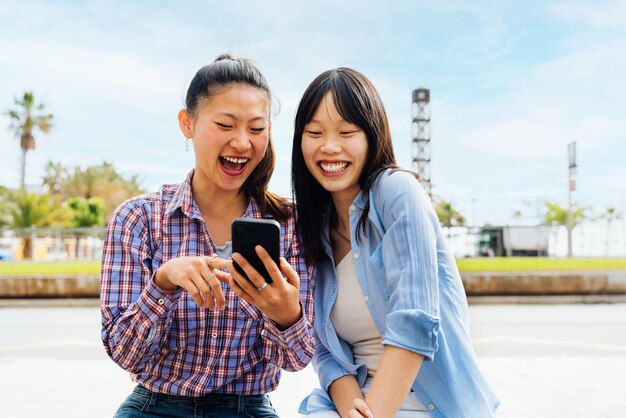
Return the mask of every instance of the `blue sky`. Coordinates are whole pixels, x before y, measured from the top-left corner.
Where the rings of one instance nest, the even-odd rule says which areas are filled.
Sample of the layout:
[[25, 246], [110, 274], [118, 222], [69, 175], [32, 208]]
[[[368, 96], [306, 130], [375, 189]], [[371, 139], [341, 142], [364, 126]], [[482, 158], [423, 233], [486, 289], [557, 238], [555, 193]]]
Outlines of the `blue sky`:
[[[193, 164], [193, 155], [184, 153], [184, 139], [175, 120], [187, 86], [196, 70], [224, 51], [258, 61], [282, 107], [273, 120], [273, 133], [279, 161], [271, 185], [278, 194], [290, 195], [289, 172], [293, 118], [299, 98], [310, 81], [323, 70], [346, 65], [365, 73], [379, 89], [388, 112], [399, 165], [411, 168], [411, 91], [419, 86], [431, 89], [432, 173], [433, 193], [451, 201], [473, 224], [514, 222], [512, 214], [521, 209], [524, 223], [536, 223], [538, 210], [545, 199], [567, 205], [567, 142], [577, 141], [579, 171], [575, 199], [601, 213], [609, 205], [624, 211], [626, 195], [626, 1], [537, 1], [515, 2], [481, 1], [397, 1], [393, 2], [349, 1], [122, 2], [26, 1], [0, 0], [0, 111], [13, 106], [13, 97], [32, 89], [56, 116], [53, 132], [37, 136], [37, 150], [28, 154], [27, 183], [39, 184], [46, 160], [60, 161], [69, 166], [97, 164], [107, 159], [126, 175], [140, 174], [146, 189], [154, 190], [162, 183], [180, 182]], [[0, 118], [0, 184], [16, 187], [19, 181], [19, 142], [8, 128], [10, 122], [3, 112]]]

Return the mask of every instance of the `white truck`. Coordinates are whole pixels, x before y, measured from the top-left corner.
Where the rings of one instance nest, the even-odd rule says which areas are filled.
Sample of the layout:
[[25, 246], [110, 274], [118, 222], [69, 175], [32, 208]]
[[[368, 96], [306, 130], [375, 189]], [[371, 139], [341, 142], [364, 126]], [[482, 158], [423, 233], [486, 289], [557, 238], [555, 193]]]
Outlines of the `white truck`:
[[548, 252], [549, 236], [549, 228], [545, 226], [486, 226], [480, 229], [478, 243], [478, 256], [547, 256]]

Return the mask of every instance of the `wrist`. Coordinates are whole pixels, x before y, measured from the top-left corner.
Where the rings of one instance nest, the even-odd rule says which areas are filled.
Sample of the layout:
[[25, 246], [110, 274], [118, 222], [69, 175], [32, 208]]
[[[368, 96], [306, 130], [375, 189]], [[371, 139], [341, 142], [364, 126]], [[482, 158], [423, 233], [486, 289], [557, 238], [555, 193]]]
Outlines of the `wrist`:
[[298, 308], [293, 314], [279, 322], [274, 320], [276, 326], [281, 332], [289, 328], [299, 321], [302, 317], [303, 313], [302, 308], [300, 303], [298, 303]]
[[159, 288], [165, 291], [172, 291], [177, 290], [178, 286], [172, 283], [167, 277], [163, 270], [163, 268], [161, 265], [156, 271], [153, 278], [154, 284]]

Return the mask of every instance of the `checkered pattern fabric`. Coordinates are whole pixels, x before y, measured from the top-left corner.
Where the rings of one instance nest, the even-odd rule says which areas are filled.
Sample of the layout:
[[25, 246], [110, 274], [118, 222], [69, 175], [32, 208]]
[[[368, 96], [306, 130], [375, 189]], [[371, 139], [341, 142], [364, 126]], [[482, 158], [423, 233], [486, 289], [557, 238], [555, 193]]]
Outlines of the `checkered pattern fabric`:
[[[127, 201], [116, 210], [108, 224], [102, 260], [101, 285], [102, 341], [109, 356], [121, 367], [131, 373], [132, 379], [153, 391], [183, 396], [199, 396], [210, 393], [262, 394], [275, 390], [280, 377], [280, 369], [295, 371], [305, 368], [313, 354], [313, 271], [307, 267], [298, 245], [293, 217], [281, 224], [281, 253], [297, 272], [301, 280], [300, 291], [303, 317], [287, 330], [281, 331], [254, 306], [239, 298], [228, 285], [221, 283], [227, 304], [223, 312], [198, 307], [191, 296], [182, 289], [171, 292], [161, 290], [153, 283], [153, 275], [159, 266], [168, 260], [176, 257], [209, 255], [217, 252], [193, 198], [191, 188], [192, 170], [184, 183], [177, 185], [164, 185], [159, 192], [136, 197]], [[262, 218], [259, 207], [251, 198], [244, 217]]]

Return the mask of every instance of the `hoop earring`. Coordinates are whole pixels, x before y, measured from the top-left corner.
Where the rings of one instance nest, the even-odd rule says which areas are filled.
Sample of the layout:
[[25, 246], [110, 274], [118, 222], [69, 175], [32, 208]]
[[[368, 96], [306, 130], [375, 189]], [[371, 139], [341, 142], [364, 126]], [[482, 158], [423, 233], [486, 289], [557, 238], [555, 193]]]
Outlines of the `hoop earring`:
[[185, 152], [189, 152], [190, 147], [190, 143], [192, 138], [186, 138], [185, 145]]

